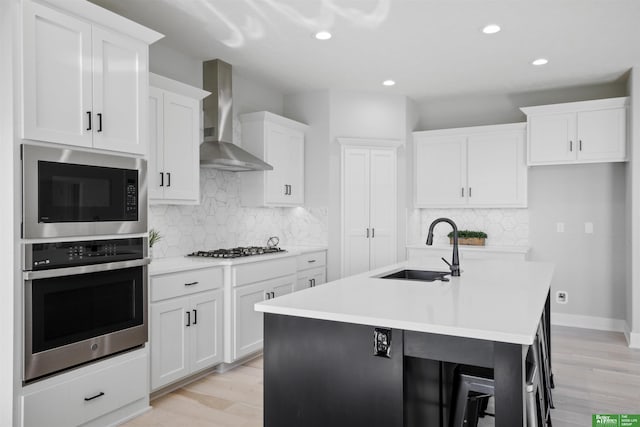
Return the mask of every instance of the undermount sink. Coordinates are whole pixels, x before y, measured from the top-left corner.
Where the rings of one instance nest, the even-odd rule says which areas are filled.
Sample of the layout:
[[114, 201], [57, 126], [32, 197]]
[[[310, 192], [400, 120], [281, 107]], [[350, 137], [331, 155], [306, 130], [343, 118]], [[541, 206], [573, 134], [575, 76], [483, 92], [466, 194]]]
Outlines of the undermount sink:
[[383, 279], [407, 280], [422, 281], [426, 281], [431, 282], [436, 280], [445, 281], [450, 281], [445, 276], [452, 274], [449, 272], [436, 271], [420, 270], [407, 270], [405, 269], [389, 274], [379, 277]]

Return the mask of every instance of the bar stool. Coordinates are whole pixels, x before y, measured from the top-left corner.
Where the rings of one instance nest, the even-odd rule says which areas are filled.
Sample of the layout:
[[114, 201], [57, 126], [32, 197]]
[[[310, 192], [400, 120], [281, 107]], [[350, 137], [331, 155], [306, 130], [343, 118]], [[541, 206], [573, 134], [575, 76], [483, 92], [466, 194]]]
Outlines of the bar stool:
[[[495, 385], [493, 375], [493, 369], [461, 365], [456, 368], [456, 377], [454, 385], [454, 395], [452, 405], [450, 426], [455, 427], [476, 427], [483, 403], [490, 397], [494, 395]], [[541, 364], [539, 349], [539, 341], [536, 336], [536, 342], [531, 346], [527, 355], [526, 390], [527, 394], [526, 405], [527, 423], [528, 427], [536, 427], [551, 426], [550, 411], [546, 401], [539, 368]]]

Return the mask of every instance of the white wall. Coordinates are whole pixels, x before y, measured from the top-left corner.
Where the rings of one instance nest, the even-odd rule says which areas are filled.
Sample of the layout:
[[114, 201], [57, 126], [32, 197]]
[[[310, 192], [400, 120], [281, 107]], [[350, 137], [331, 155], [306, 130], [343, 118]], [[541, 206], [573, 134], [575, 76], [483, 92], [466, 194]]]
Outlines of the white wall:
[[171, 48], [167, 46], [165, 40], [161, 40], [151, 45], [149, 49], [149, 68], [151, 72], [200, 88], [202, 88], [202, 61], [186, 55], [179, 51]]
[[18, 410], [13, 405], [18, 402], [14, 397], [14, 390], [17, 386], [17, 375], [20, 371], [15, 350], [21, 339], [14, 334], [16, 307], [16, 291], [20, 285], [16, 269], [19, 264], [19, 251], [15, 250], [17, 246], [15, 222], [15, 217], [19, 204], [20, 182], [14, 164], [16, 157], [14, 153], [14, 73], [19, 70], [14, 56], [18, 51], [17, 22], [20, 22], [18, 13], [20, 1], [16, 0], [0, 1], [0, 76], [0, 180], [5, 184], [0, 187], [0, 197], [3, 201], [3, 207], [0, 211], [0, 270], [3, 274], [0, 289], [0, 340], [2, 347], [0, 354], [0, 426], [10, 426]]
[[[612, 319], [624, 319], [625, 308], [626, 268], [625, 193], [624, 177], [626, 165], [622, 163], [604, 163], [599, 164], [533, 167], [529, 169], [529, 199], [531, 260], [555, 262], [556, 267], [552, 285], [552, 294], [559, 290], [568, 291], [569, 304], [558, 304], [552, 301], [552, 312]], [[594, 234], [585, 234], [585, 224], [593, 223]], [[555, 226], [559, 222], [564, 223], [565, 233], [558, 233]]]
[[427, 130], [521, 122], [526, 122], [526, 116], [519, 109], [520, 107], [586, 100], [620, 96], [626, 96], [626, 90], [624, 82], [617, 82], [610, 84], [583, 86], [530, 92], [512, 93], [495, 93], [469, 94], [440, 98], [419, 98], [416, 103], [419, 117], [418, 130]]

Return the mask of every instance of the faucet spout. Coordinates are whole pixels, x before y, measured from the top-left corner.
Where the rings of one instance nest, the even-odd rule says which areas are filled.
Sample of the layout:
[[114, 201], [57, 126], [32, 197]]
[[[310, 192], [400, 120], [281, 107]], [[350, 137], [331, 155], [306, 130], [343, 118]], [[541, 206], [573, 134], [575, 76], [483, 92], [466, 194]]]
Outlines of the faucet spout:
[[445, 222], [451, 225], [453, 229], [453, 250], [452, 261], [450, 265], [448, 262], [451, 272], [452, 276], [460, 276], [459, 256], [458, 247], [458, 231], [457, 226], [454, 221], [448, 218], [438, 218], [432, 222], [429, 228], [426, 245], [433, 245], [433, 232], [436, 225], [441, 222]]

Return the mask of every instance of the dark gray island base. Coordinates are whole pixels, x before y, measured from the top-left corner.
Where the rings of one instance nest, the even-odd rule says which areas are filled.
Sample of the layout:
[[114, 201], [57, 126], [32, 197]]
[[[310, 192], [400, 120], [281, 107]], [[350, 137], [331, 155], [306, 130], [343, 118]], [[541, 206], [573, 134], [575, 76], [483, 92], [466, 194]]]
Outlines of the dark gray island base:
[[[496, 427], [525, 426], [525, 360], [528, 346], [524, 345], [445, 335], [392, 329], [390, 358], [374, 356], [374, 330], [377, 325], [370, 326], [291, 316], [264, 313], [264, 427], [380, 427], [449, 426], [454, 366], [461, 364], [494, 368]], [[543, 326], [549, 331], [549, 297], [545, 305], [547, 324]]]

